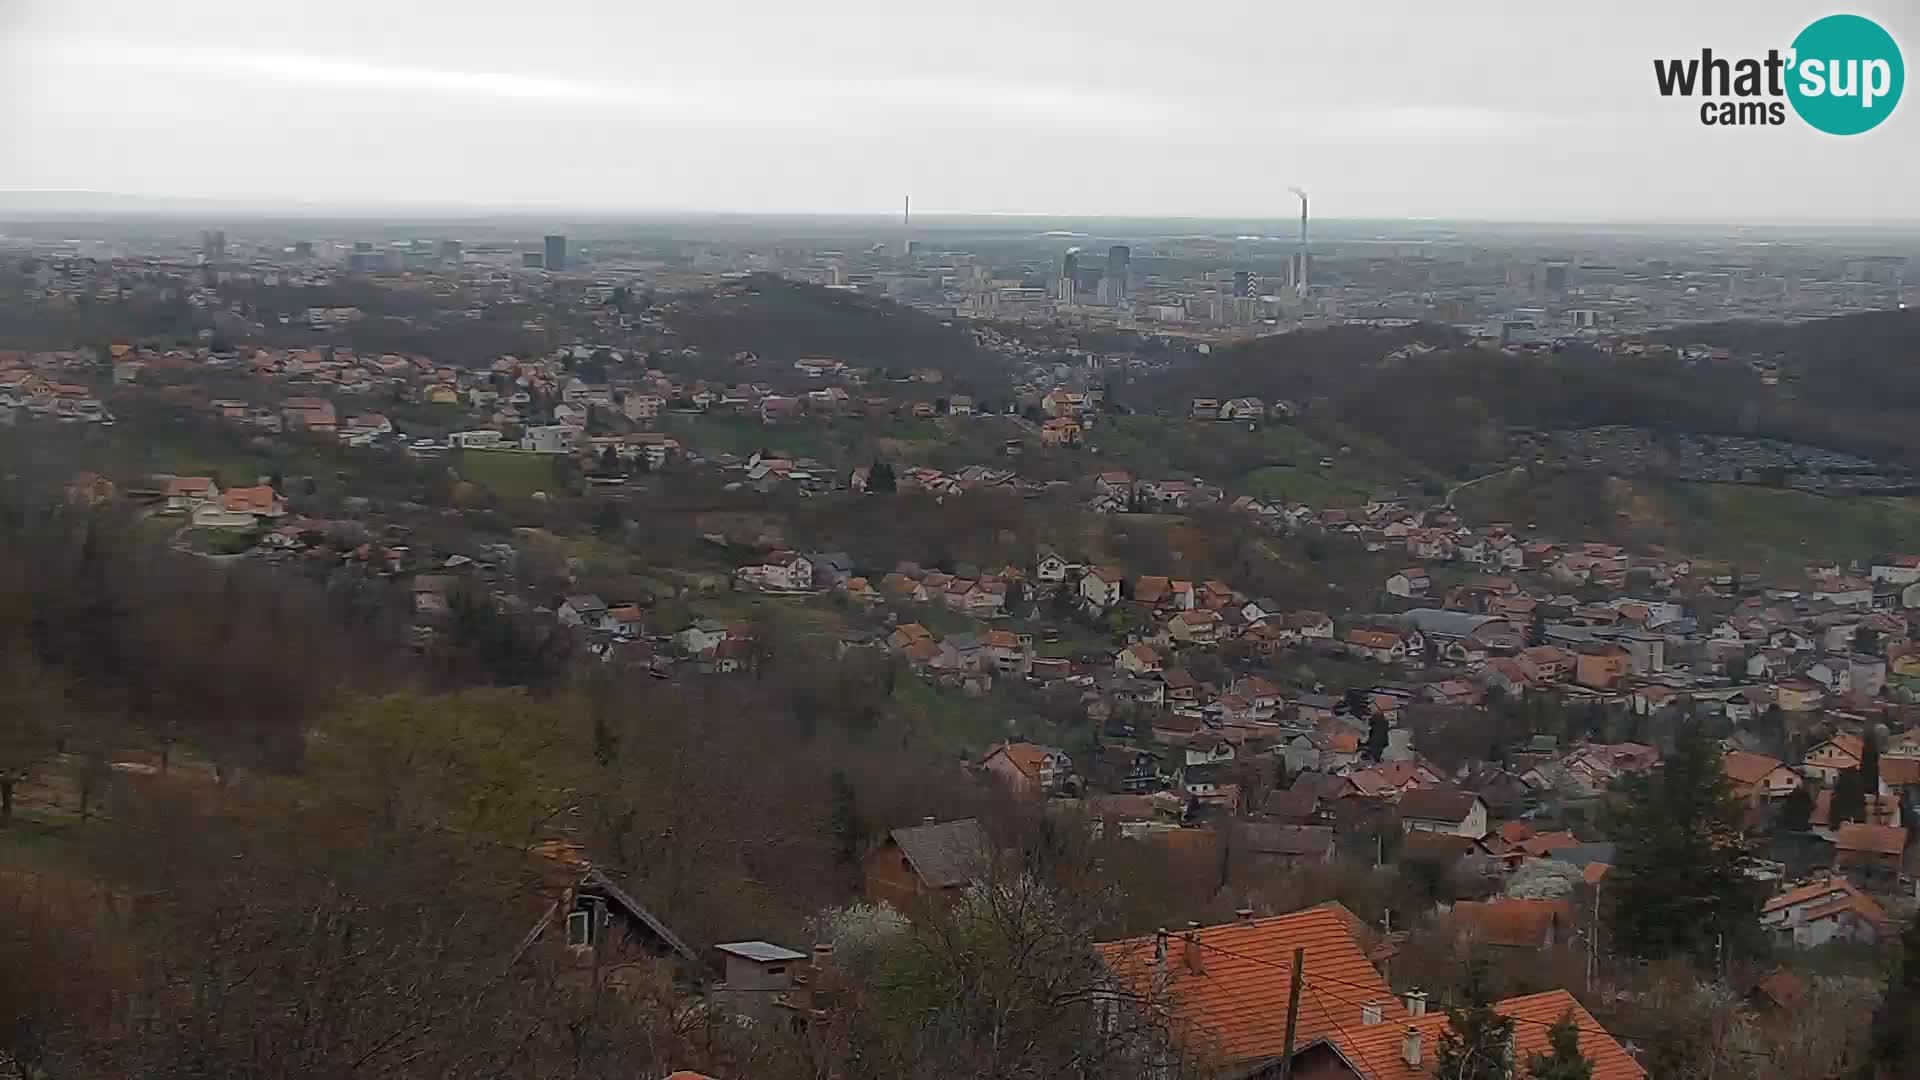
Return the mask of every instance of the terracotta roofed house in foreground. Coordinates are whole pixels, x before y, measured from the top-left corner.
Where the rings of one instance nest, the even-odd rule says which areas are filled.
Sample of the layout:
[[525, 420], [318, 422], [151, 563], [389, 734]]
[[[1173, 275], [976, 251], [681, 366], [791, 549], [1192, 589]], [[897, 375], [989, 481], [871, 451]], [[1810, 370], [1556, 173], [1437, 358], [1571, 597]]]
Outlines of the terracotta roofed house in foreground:
[[[1440, 1040], [1448, 1021], [1443, 1012], [1428, 1012], [1424, 995], [1414, 992], [1398, 998], [1376, 968], [1360, 938], [1365, 926], [1340, 904], [1325, 904], [1293, 913], [1105, 943], [1097, 947], [1103, 962], [1127, 991], [1165, 1004], [1176, 1041], [1226, 1074], [1246, 1080], [1276, 1080], [1283, 1066], [1286, 1018], [1294, 949], [1304, 949], [1303, 990], [1299, 1001], [1291, 1076], [1296, 1080], [1418, 1080], [1434, 1076]], [[1515, 1019], [1516, 1058], [1547, 1051], [1549, 1027], [1569, 1011], [1581, 1030], [1581, 1051], [1594, 1064], [1593, 1080], [1638, 1080], [1648, 1075], [1567, 991], [1554, 991], [1497, 1001], [1494, 1009]]]

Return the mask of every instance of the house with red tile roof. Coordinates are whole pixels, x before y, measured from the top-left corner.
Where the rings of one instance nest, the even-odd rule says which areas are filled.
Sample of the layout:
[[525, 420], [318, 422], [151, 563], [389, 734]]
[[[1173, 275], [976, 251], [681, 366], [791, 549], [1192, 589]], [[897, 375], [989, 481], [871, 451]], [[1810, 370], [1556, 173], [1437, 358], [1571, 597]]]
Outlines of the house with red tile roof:
[[1896, 825], [1884, 825], [1850, 822], [1840, 825], [1834, 839], [1834, 869], [1868, 887], [1891, 887], [1897, 883], [1902, 867], [1908, 830]]
[[[1278, 1077], [1285, 1049], [1287, 1004], [1295, 949], [1303, 952], [1303, 988], [1296, 1016], [1292, 1075], [1299, 1080], [1427, 1080], [1433, 1076], [1447, 1019], [1443, 1012], [1428, 1010], [1425, 995], [1415, 991], [1398, 998], [1377, 970], [1367, 928], [1343, 906], [1326, 904], [1279, 916], [1254, 919], [1249, 912], [1235, 922], [1096, 945], [1103, 962], [1122, 986], [1168, 1012], [1175, 1037], [1188, 1052], [1237, 1077]], [[1569, 993], [1554, 991], [1496, 1002], [1494, 1009], [1515, 1020], [1514, 1049], [1519, 1058], [1547, 1050], [1549, 1027], [1570, 1013], [1581, 1032], [1581, 1051], [1594, 1065], [1593, 1080], [1639, 1080], [1647, 1074]]]
[[1818, 775], [1829, 787], [1835, 782], [1840, 772], [1860, 767], [1864, 751], [1864, 744], [1858, 735], [1841, 733], [1808, 750], [1801, 766], [1801, 771], [1811, 775]]
[[1723, 769], [1734, 795], [1751, 806], [1761, 806], [1766, 800], [1786, 797], [1805, 783], [1801, 776], [1778, 760], [1768, 756], [1744, 751], [1728, 751], [1723, 758]]
[[1581, 842], [1569, 831], [1556, 831], [1532, 835], [1518, 842], [1517, 847], [1527, 855], [1536, 858], [1543, 858], [1555, 851], [1578, 846]]
[[991, 751], [982, 759], [981, 768], [1005, 782], [1011, 790], [1020, 795], [1039, 796], [1055, 791], [1072, 773], [1072, 761], [1064, 750], [1029, 743], [1009, 741]]
[[1453, 912], [1454, 925], [1462, 938], [1475, 943], [1504, 948], [1539, 950], [1549, 948], [1569, 938], [1574, 928], [1574, 913], [1569, 903], [1563, 900], [1497, 898], [1485, 901], [1461, 901], [1455, 904]]
[[218, 498], [220, 490], [211, 478], [202, 476], [174, 476], [167, 481], [165, 489], [167, 510], [173, 512], [190, 512], [201, 504]]
[[1811, 948], [1837, 941], [1875, 943], [1889, 933], [1891, 923], [1882, 907], [1843, 876], [1828, 876], [1788, 889], [1766, 901], [1761, 908], [1760, 923], [1778, 945]]

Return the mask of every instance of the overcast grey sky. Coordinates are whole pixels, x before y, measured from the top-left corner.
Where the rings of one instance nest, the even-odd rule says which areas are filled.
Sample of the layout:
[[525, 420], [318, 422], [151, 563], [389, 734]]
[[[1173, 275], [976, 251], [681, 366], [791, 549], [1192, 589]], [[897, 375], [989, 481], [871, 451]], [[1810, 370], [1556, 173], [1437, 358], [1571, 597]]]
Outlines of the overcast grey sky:
[[1615, 0], [1586, 4], [1480, 0], [1222, 0], [1180, 5], [1157, 0], [1048, 0], [1022, 5], [873, 0], [778, 3], [762, 0], [0, 0], [0, 189], [73, 189], [258, 201], [645, 210], [890, 212], [908, 191], [922, 211], [1270, 217], [1291, 213], [1290, 184], [1310, 188], [1318, 215], [1586, 220], [1910, 220], [1919, 215], [1920, 101], [1907, 100], [1874, 133], [1834, 139], [1800, 125], [1723, 130], [1700, 126], [1696, 104], [1657, 96], [1650, 63], [1657, 56], [1765, 54], [1819, 15], [1846, 9], [1880, 20], [1912, 55], [1920, 38], [1920, 3], [1886, 0], [1844, 8], [1792, 0]]

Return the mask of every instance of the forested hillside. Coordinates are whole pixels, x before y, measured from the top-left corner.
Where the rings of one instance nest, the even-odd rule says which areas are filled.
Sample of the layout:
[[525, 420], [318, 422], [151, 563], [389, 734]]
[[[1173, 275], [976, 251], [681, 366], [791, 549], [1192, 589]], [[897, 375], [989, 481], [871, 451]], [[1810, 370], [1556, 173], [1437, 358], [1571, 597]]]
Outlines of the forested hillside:
[[[1665, 431], [1762, 436], [1846, 451], [1877, 460], [1920, 465], [1920, 432], [1909, 419], [1920, 398], [1920, 312], [1891, 312], [1824, 320], [1787, 328], [1728, 324], [1673, 332], [1674, 342], [1726, 344], [1739, 354], [1735, 359], [1693, 361], [1602, 355], [1581, 347], [1539, 355], [1514, 355], [1455, 347], [1414, 355], [1391, 355], [1405, 339], [1421, 338], [1435, 345], [1449, 345], [1446, 332], [1433, 328], [1396, 332], [1349, 328], [1259, 339], [1139, 382], [1128, 393], [1142, 407], [1176, 408], [1192, 396], [1281, 398], [1298, 403], [1311, 421], [1333, 421], [1373, 434], [1420, 463], [1457, 474], [1502, 458], [1512, 433], [1530, 430], [1620, 425]], [[1771, 385], [1746, 361], [1748, 354], [1783, 357], [1778, 385]]]
[[903, 374], [922, 368], [938, 369], [951, 378], [965, 379], [982, 392], [1004, 384], [1005, 373], [993, 357], [978, 347], [964, 329], [928, 314], [882, 300], [758, 274], [738, 282], [674, 299], [665, 305], [665, 320], [673, 330], [711, 355], [724, 357], [743, 350], [780, 363], [806, 356], [828, 356], [850, 364]]

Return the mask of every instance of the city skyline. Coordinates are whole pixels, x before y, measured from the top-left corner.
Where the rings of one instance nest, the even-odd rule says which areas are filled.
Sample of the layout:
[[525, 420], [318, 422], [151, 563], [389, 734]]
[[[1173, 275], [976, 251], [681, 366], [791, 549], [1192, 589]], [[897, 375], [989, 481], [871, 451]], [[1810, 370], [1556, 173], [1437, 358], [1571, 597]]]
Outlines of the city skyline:
[[[134, 5], [67, 6], [28, 0], [0, 12], [0, 189], [111, 192], [151, 198], [365, 211], [440, 206], [454, 212], [887, 214], [910, 192], [927, 222], [942, 214], [1285, 219], [1293, 212], [1292, 184], [1314, 191], [1316, 218], [1548, 222], [1869, 222], [1912, 218], [1902, 181], [1920, 162], [1911, 106], [1868, 135], [1834, 139], [1799, 125], [1723, 132], [1702, 128], [1689, 104], [1659, 97], [1651, 60], [1710, 47], [1734, 56], [1782, 45], [1826, 7], [1790, 0], [1673, 10], [1642, 2], [1615, 7], [1605, 21], [1525, 10], [1467, 17], [1394, 2], [1352, 10], [1274, 11], [1229, 7], [1192, 26], [1122, 2], [1096, 21], [1039, 11], [1016, 27], [974, 26], [939, 9], [845, 6], [829, 17], [750, 3], [632, 14], [557, 3], [534, 13], [463, 9], [463, 19], [379, 9], [380, 38], [368, 41], [351, 9], [206, 3], [188, 17]], [[1904, 42], [1920, 38], [1920, 15], [1861, 6]]]

